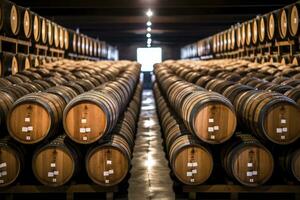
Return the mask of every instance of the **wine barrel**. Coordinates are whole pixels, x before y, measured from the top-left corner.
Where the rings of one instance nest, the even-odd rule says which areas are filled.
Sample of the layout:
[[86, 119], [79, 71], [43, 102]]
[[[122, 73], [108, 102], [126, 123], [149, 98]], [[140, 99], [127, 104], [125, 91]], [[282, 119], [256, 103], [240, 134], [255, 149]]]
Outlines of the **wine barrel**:
[[25, 152], [24, 148], [22, 148], [20, 144], [16, 144], [10, 137], [7, 136], [1, 139], [0, 140], [0, 160], [1, 172], [0, 183], [0, 187], [5, 187], [10, 185], [15, 182], [21, 173], [24, 168], [24, 164]]
[[37, 149], [33, 155], [32, 162], [32, 168], [34, 175], [39, 182], [47, 186], [54, 187], [62, 186], [63, 185], [70, 181], [72, 177], [79, 173], [80, 165], [80, 157], [79, 152], [73, 144], [67, 139], [66, 135], [61, 135], [56, 138], [49, 143]]
[[47, 31], [48, 45], [51, 46], [53, 45], [54, 39], [54, 31], [53, 27], [54, 29], [52, 22], [50, 20], [46, 20]]
[[[6, 116], [10, 108], [11, 108], [14, 101], [13, 97], [8, 93], [4, 91], [0, 91], [1, 96], [0, 103], [0, 127], [2, 127], [4, 131], [5, 129]], [[3, 134], [2, 132], [0, 135], [2, 136]]]
[[5, 35], [12, 36], [16, 36], [20, 33], [21, 27], [21, 19], [20, 10], [19, 10], [17, 5], [10, 1], [1, 1], [3, 8], [1, 15], [3, 16], [3, 32]]
[[97, 51], [97, 57], [100, 58], [101, 56], [102, 48], [101, 50], [102, 46], [101, 48], [101, 42], [99, 41], [97, 41], [98, 45], [96, 46], [98, 46]]
[[81, 45], [81, 35], [79, 34], [77, 34], [77, 44], [76, 42], [77, 46], [77, 53], [80, 54], [81, 54], [81, 49], [82, 51], [81, 47], [82, 43]]
[[54, 46], [55, 48], [59, 48], [60, 44], [60, 31], [59, 27], [56, 23], [52, 22], [52, 24], [54, 32]]
[[188, 135], [183, 135], [175, 140], [173, 144], [171, 145], [169, 155], [170, 164], [175, 175], [179, 180], [185, 184], [190, 185], [197, 185], [202, 183], [206, 181], [210, 176], [212, 172], [213, 166], [213, 159], [208, 147], [201, 145], [194, 139]]
[[289, 34], [292, 38], [296, 38], [299, 34], [299, 10], [300, 6], [299, 3], [296, 3], [288, 7], [288, 28]]
[[69, 36], [69, 44], [64, 46], [68, 46], [70, 47], [70, 51], [73, 53], [76, 53], [77, 51], [77, 36], [76, 32], [70, 29], [67, 29]]
[[69, 39], [70, 41], [69, 36], [69, 31], [65, 28], [63, 29], [64, 35], [64, 49], [67, 50], [69, 49]]
[[261, 43], [266, 41], [267, 23], [267, 16], [263, 15], [264, 16], [260, 16], [258, 22], [259, 20], [258, 28], [258, 32], [259, 40]]
[[239, 24], [237, 24], [236, 29], [236, 33], [237, 37], [236, 35], [237, 41], [236, 39], [237, 45], [237, 47], [240, 48], [241, 46], [241, 42], [242, 38], [241, 33], [241, 25]]
[[97, 56], [98, 52], [98, 47], [99, 49], [98, 44], [98, 43], [95, 39], [93, 42], [93, 48], [94, 46], [93, 51], [93, 55], [94, 57], [98, 57], [98, 54]]
[[246, 42], [246, 45], [249, 46], [251, 45], [252, 41], [252, 36], [253, 38], [252, 33], [252, 25], [253, 21], [250, 21], [246, 22], [245, 28], [246, 30], [245, 29], [246, 33], [246, 40], [245, 38]]
[[297, 88], [293, 88], [285, 92], [284, 95], [292, 99], [299, 105], [300, 105], [300, 89], [299, 87]]
[[11, 137], [21, 143], [28, 144], [32, 144], [37, 143], [41, 141], [54, 135], [58, 129], [60, 121], [62, 117], [62, 113], [65, 106], [66, 105], [63, 99], [56, 95], [49, 93], [42, 92], [44, 93], [35, 93], [27, 95], [19, 99], [14, 103], [12, 108], [8, 114], [7, 119], [7, 128]]
[[109, 141], [102, 144], [97, 144], [89, 150], [86, 156], [85, 162], [87, 173], [91, 180], [97, 184], [104, 186], [109, 186], [116, 185], [124, 179], [127, 174], [129, 170], [131, 157], [130, 148], [127, 142], [121, 137], [117, 135], [113, 135]]
[[28, 56], [24, 54], [19, 54], [21, 53], [17, 54], [18, 70], [18, 72], [20, 72], [24, 70], [29, 69], [31, 66], [30, 60]]
[[86, 36], [84, 37], [85, 41], [85, 55], [89, 55], [89, 51], [90, 47], [89, 38]]
[[85, 39], [85, 37], [82, 33], [80, 37], [81, 39], [81, 54], [84, 55], [86, 54], [86, 47], [87, 45]]
[[90, 37], [89, 42], [89, 55], [92, 56], [93, 56], [93, 51], [94, 45], [93, 47], [94, 44], [92, 39]]
[[32, 35], [33, 23], [33, 18], [32, 14], [28, 8], [19, 7], [19, 11], [21, 16], [20, 19], [22, 20], [22, 24], [23, 28], [20, 32], [19, 36], [26, 39], [30, 39]]
[[283, 8], [278, 11], [278, 27], [279, 35], [281, 39], [286, 39], [288, 35], [288, 21], [287, 12], [285, 8]]
[[236, 46], [236, 27], [232, 26], [231, 28], [231, 32], [230, 30], [231, 34], [230, 38], [231, 36], [231, 50], [235, 50]]
[[60, 26], [58, 27], [59, 31], [59, 48], [62, 49], [64, 48], [65, 40], [64, 36], [65, 36], [64, 32], [64, 28]]
[[240, 28], [241, 30], [241, 47], [244, 47], [246, 43], [246, 26], [247, 24], [246, 23], [242, 23]]
[[40, 60], [39, 62], [38, 56], [34, 55], [35, 54], [31, 54], [30, 53], [29, 58], [31, 64], [31, 68], [35, 68], [39, 66], [40, 64]]
[[18, 72], [19, 66], [18, 60], [15, 54], [6, 52], [3, 52], [2, 55], [2, 60], [1, 64], [2, 72], [2, 76], [6, 76], [16, 74]]
[[235, 103], [234, 103], [236, 110], [240, 117], [239, 117], [246, 126], [257, 136], [262, 139], [278, 144], [289, 144], [294, 142], [300, 137], [299, 133], [300, 127], [297, 123], [293, 123], [293, 119], [300, 114], [300, 110], [296, 103], [292, 100], [278, 93], [271, 92], [253, 91], [248, 91], [238, 97]]
[[39, 42], [41, 37], [41, 18], [37, 15], [39, 14], [33, 13], [32, 12], [33, 20], [33, 39], [35, 42]]
[[45, 18], [41, 17], [40, 16], [41, 24], [41, 40], [42, 44], [46, 44], [47, 42], [48, 36], [48, 32], [47, 28], [48, 28], [47, 24], [47, 20]]
[[251, 36], [252, 34], [252, 44], [257, 45], [259, 39], [257, 38], [259, 37], [258, 34], [259, 34], [258, 31], [258, 21], [259, 17], [258, 17], [254, 19], [253, 19], [251, 23], [251, 28], [252, 32]]
[[251, 187], [255, 187], [263, 184], [270, 179], [272, 175], [274, 166], [274, 161], [272, 155], [267, 148], [262, 145], [259, 141], [252, 136], [248, 134], [236, 134], [232, 141], [225, 146], [222, 152], [222, 163], [225, 170], [228, 175], [236, 180], [241, 184]]
[[267, 15], [267, 32], [268, 40], [273, 41], [276, 37], [277, 36], [278, 24], [277, 17], [274, 12], [272, 12]]
[[278, 163], [284, 175], [287, 175], [287, 177], [293, 180], [296, 180], [300, 182], [300, 149], [296, 146], [295, 145], [285, 150], [280, 152], [279, 155]]

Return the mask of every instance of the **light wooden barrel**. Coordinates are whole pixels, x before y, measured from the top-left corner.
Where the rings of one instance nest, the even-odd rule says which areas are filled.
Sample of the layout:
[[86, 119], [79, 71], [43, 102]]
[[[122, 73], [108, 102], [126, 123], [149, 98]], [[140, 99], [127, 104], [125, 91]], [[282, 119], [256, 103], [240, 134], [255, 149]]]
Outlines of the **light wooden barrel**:
[[19, 54], [21, 53], [17, 54], [18, 66], [18, 72], [22, 72], [21, 71], [29, 69], [31, 66], [31, 65], [30, 61], [29, 56], [28, 56], [24, 54]]
[[3, 29], [2, 33], [9, 36], [18, 36], [21, 30], [21, 23], [22, 23], [20, 11], [18, 6], [12, 2], [8, 1], [2, 1], [1, 4], [2, 4], [1, 17], [3, 21]]
[[289, 23], [288, 19], [287, 10], [284, 8], [283, 8], [279, 10], [277, 14], [278, 16], [278, 29], [279, 35], [281, 39], [286, 39], [288, 35], [288, 21]]
[[15, 182], [21, 173], [24, 168], [25, 151], [20, 145], [15, 143], [10, 137], [7, 136], [1, 139], [0, 140], [0, 160], [1, 172], [0, 183], [0, 187], [5, 187], [10, 185]]
[[19, 36], [20, 37], [26, 39], [30, 39], [32, 35], [33, 23], [33, 18], [32, 14], [28, 8], [19, 7], [18, 6], [21, 17], [20, 16], [22, 27]]
[[54, 187], [62, 186], [68, 182], [74, 176], [78, 173], [80, 163], [78, 150], [71, 143], [66, 140], [66, 135], [61, 135], [56, 138], [49, 143], [37, 149], [34, 154], [32, 160], [32, 168], [34, 175], [39, 182], [47, 186]]
[[60, 121], [62, 117], [63, 110], [66, 104], [61, 98], [56, 95], [49, 93], [32, 93], [34, 94], [27, 95], [17, 100], [8, 114], [7, 119], [7, 128], [11, 136], [16, 140], [21, 143], [28, 144], [32, 144], [37, 143], [41, 141], [54, 135], [58, 128]]
[[49, 46], [53, 46], [54, 40], [54, 28], [52, 22], [50, 20], [46, 20], [47, 32], [48, 44]]
[[54, 35], [54, 46], [55, 48], [59, 48], [60, 44], [60, 29], [58, 25], [53, 22], [52, 23]]
[[47, 24], [47, 20], [46, 19], [41, 17], [40, 19], [41, 21], [41, 40], [42, 44], [47, 44], [48, 36], [48, 32], [47, 28], [48, 28]]
[[17, 73], [18, 73], [19, 69], [19, 65], [17, 57], [15, 54], [6, 52], [4, 52], [2, 53], [1, 64], [1, 74], [4, 76], [13, 75]]
[[247, 186], [254, 187], [261, 185], [268, 181], [272, 175], [274, 166], [274, 163], [272, 155], [267, 148], [262, 145], [259, 141], [252, 136], [248, 134], [236, 134], [231, 143], [228, 143], [226, 147], [223, 147], [222, 162], [223, 166], [226, 171], [228, 175], [236, 180], [240, 183]]
[[299, 10], [300, 8], [299, 3], [296, 3], [288, 7], [288, 29], [289, 35], [293, 38], [297, 37], [299, 34]]
[[41, 20], [39, 16], [40, 15], [35, 14], [37, 13], [32, 13], [33, 17], [33, 39], [35, 42], [39, 42], [41, 37]]

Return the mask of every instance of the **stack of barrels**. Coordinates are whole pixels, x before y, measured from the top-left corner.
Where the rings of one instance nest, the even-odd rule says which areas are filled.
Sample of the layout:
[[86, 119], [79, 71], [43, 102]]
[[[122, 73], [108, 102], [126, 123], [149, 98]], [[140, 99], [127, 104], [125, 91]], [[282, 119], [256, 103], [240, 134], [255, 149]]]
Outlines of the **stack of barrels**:
[[[30, 52], [36, 52], [34, 48], [38, 45], [46, 46], [48, 49], [52, 48], [61, 50], [67, 53], [74, 53], [72, 54], [87, 56], [96, 58], [116, 60], [118, 56], [117, 49], [103, 41], [99, 41], [98, 39], [94, 39], [83, 34], [69, 29], [62, 26], [33, 12], [28, 8], [21, 7], [10, 1], [4, 0], [0, 0], [0, 35], [11, 38], [27, 41], [31, 43]], [[3, 51], [0, 56], [0, 77], [11, 75], [31, 67], [35, 67], [48, 61], [52, 61], [56, 60], [53, 58], [45, 59], [48, 54], [35, 56], [33, 53], [29, 55], [17, 52], [17, 55], [15, 50], [11, 51], [12, 43], [6, 44], [2, 43], [2, 47]]]
[[[297, 94], [297, 75], [298, 71], [297, 67], [278, 65], [263, 65], [240, 60], [182, 61], [170, 61], [155, 65], [155, 72], [157, 83], [154, 90], [160, 89], [167, 103], [177, 116], [197, 140], [211, 145], [226, 142], [221, 147], [220, 155], [223, 168], [228, 175], [244, 185], [255, 186], [265, 183], [273, 174], [274, 162], [272, 154], [283, 158], [276, 164], [284, 174], [290, 174], [294, 180], [299, 180], [299, 157], [297, 144], [299, 140], [300, 125], [294, 122], [300, 115], [299, 105], [291, 98], [298, 99]], [[169, 133], [171, 125], [167, 126], [163, 122], [162, 127], [166, 126], [165, 134], [170, 135], [165, 138], [168, 145], [171, 138], [179, 133]], [[219, 101], [222, 106], [226, 105], [226, 109], [214, 113], [219, 118], [211, 117], [218, 106]], [[282, 157], [281, 149], [288, 149], [284, 151], [286, 156], [290, 152], [290, 156]], [[233, 134], [235, 127], [235, 116], [237, 120], [237, 133]], [[207, 134], [210, 138], [198, 137]], [[179, 177], [177, 178], [187, 184], [188, 183]], [[222, 102], [216, 97], [223, 97]], [[202, 108], [204, 113], [198, 114]], [[286, 77], [296, 77], [291, 80]], [[227, 131], [232, 127], [232, 133]], [[283, 94], [277, 93], [281, 90]], [[285, 83], [280, 85], [280, 81]], [[178, 127], [182, 127], [181, 123]]]
[[[210, 55], [214, 55], [231, 52], [247, 47], [258, 47], [270, 42], [273, 47], [277, 41], [287, 41], [292, 40], [297, 44], [299, 32], [299, 14], [300, 9], [299, 2], [296, 3], [289, 5], [277, 10], [261, 15], [256, 16], [255, 18], [245, 22], [233, 25], [228, 29], [209, 37], [203, 39], [182, 48], [182, 52], [181, 57], [184, 58], [201, 57]], [[280, 55], [276, 54], [272, 55], [267, 55], [263, 57], [259, 56], [256, 61], [265, 62], [265, 60], [275, 62], [290, 63], [294, 62], [298, 64], [299, 58], [299, 54], [292, 57], [288, 53], [285, 55]], [[197, 49], [194, 51], [190, 50], [192, 49]]]
[[[96, 62], [86, 61], [73, 61], [65, 60], [45, 65], [41, 68], [36, 68], [19, 73], [10, 77], [1, 78], [1, 114], [1, 124], [2, 128], [0, 143], [0, 186], [7, 186], [16, 181], [23, 169], [28, 160], [24, 158], [24, 152], [29, 149], [35, 149], [25, 156], [32, 156], [32, 170], [34, 175], [39, 182], [46, 185], [55, 187], [65, 184], [81, 170], [80, 163], [82, 163], [82, 149], [79, 144], [89, 144], [94, 143], [93, 149], [105, 149], [103, 153], [89, 154], [86, 160], [93, 156], [107, 159], [107, 152], [112, 152], [109, 165], [112, 173], [107, 176], [102, 173], [101, 176], [106, 176], [101, 183], [93, 170], [88, 174], [93, 181], [99, 184], [108, 186], [115, 185], [121, 182], [128, 172], [135, 131], [135, 127], [139, 110], [141, 87], [138, 82], [140, 67], [137, 63], [126, 61], [113, 62], [109, 61]], [[120, 159], [127, 164], [127, 168], [117, 164]], [[86, 164], [87, 170], [90, 162], [97, 161], [93, 159]], [[66, 131], [64, 135], [63, 124]], [[15, 81], [14, 86], [11, 81]], [[10, 135], [6, 134], [6, 129]]]

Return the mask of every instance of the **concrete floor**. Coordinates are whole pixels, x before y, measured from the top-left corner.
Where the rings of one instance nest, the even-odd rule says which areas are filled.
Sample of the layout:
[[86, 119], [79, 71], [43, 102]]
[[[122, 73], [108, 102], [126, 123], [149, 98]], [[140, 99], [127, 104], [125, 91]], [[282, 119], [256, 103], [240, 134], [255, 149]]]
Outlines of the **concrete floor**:
[[170, 170], [168, 166], [168, 162], [165, 157], [165, 153], [163, 149], [160, 128], [155, 106], [154, 98], [151, 90], [144, 90], [141, 111], [138, 125], [138, 129], [136, 137], [134, 150], [133, 153], [131, 175], [129, 180], [128, 197], [131, 200], [144, 200], [148, 199], [171, 200], [175, 199], [175, 194], [173, 190], [173, 182], [170, 177]]

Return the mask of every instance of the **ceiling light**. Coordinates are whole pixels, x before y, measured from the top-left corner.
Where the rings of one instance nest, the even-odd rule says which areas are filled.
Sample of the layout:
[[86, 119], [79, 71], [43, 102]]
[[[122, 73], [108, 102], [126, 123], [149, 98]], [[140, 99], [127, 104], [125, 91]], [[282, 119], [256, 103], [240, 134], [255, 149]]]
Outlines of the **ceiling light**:
[[149, 20], [146, 24], [147, 26], [151, 26], [152, 24], [151, 20], [150, 22]]
[[149, 10], [148, 8], [148, 12], [147, 10], [146, 14], [149, 18], [150, 17], [154, 14], [153, 13], [150, 8]]
[[149, 32], [151, 32], [152, 29], [150, 28], [152, 27], [148, 27], [147, 30]]
[[147, 44], [151, 44], [152, 41], [150, 37], [147, 41]]
[[151, 44], [148, 44], [147, 47], [151, 47]]
[[149, 34], [148, 32], [146, 35], [147, 38], [150, 38], [151, 36], [150, 32]]

